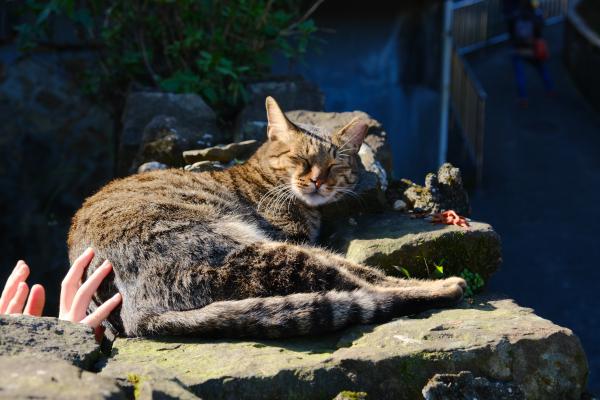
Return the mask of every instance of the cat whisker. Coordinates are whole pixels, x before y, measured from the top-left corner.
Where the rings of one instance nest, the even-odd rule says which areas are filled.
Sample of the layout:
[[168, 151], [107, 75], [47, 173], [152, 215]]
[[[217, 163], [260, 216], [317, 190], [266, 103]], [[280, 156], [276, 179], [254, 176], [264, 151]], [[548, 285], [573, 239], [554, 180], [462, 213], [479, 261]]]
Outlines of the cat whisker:
[[289, 185], [285, 185], [285, 186], [282, 190], [278, 191], [277, 195], [273, 197], [271, 201], [267, 205], [266, 210], [270, 215], [274, 215], [278, 213], [282, 206], [282, 204], [288, 196], [293, 194]]
[[271, 189], [261, 197], [261, 198], [257, 205], [257, 210], [260, 211], [260, 210], [264, 203], [265, 207], [265, 208], [273, 201], [268, 201], [269, 199], [273, 200], [275, 198], [289, 186], [286, 184], [282, 184], [276, 186]]
[[288, 198], [293, 195], [291, 192], [286, 192], [283, 194], [278, 199], [278, 201], [275, 207], [274, 208], [274, 213], [278, 215], [285, 205]]

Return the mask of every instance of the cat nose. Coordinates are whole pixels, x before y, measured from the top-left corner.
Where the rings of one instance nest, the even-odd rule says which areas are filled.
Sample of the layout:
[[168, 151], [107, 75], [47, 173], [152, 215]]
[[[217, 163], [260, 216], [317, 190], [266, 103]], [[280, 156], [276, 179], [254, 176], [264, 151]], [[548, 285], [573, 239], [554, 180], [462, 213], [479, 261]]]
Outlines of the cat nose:
[[319, 189], [322, 185], [324, 182], [324, 180], [320, 178], [314, 179], [311, 178], [310, 181], [315, 185], [316, 189]]

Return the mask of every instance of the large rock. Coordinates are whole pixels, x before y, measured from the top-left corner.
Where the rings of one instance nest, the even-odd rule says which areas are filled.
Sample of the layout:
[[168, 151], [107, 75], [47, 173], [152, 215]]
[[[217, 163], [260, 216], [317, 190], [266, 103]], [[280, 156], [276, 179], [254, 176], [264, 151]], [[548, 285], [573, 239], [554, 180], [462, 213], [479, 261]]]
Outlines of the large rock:
[[[115, 143], [113, 130], [114, 122], [110, 112], [85, 96], [79, 77], [94, 61], [88, 52], [48, 52], [27, 56], [3, 46], [2, 69], [0, 76], [0, 119], [2, 123], [0, 138], [0, 229], [2, 239], [0, 243], [0, 282], [4, 282], [10, 272], [8, 267], [21, 257], [26, 256], [29, 263], [34, 266], [30, 279], [45, 286], [47, 290], [47, 309], [57, 309], [58, 292], [57, 277], [64, 275], [66, 252], [65, 239], [73, 214], [81, 205], [84, 199], [113, 177]], [[2, 1], [1, 10], [8, 3]]]
[[353, 218], [354, 223], [339, 223], [336, 231], [325, 240], [330, 246], [344, 254], [350, 260], [379, 268], [391, 275], [402, 275], [401, 268], [406, 269], [412, 277], [423, 278], [434, 277], [434, 265], [442, 265], [446, 275], [459, 275], [465, 268], [480, 274], [485, 280], [497, 269], [501, 261], [501, 244], [499, 236], [490, 225], [479, 222], [471, 222], [468, 229], [455, 226], [433, 224], [423, 218], [412, 218], [405, 214], [395, 212], [367, 215]]
[[120, 143], [119, 160], [119, 173], [133, 172], [138, 166], [147, 161], [158, 161], [174, 166], [178, 166], [182, 164], [181, 152], [198, 146], [210, 146], [226, 139], [217, 127], [216, 114], [197, 94], [179, 94], [156, 92], [135, 92], [128, 95], [122, 118], [123, 130]]
[[100, 345], [96, 341], [92, 329], [84, 325], [60, 320], [50, 317], [33, 317], [18, 315], [0, 315], [0, 356], [9, 356], [13, 355], [34, 357], [39, 360], [60, 359], [65, 360], [79, 367], [86, 369], [91, 368], [101, 355]]
[[524, 400], [525, 396], [519, 387], [512, 382], [491, 381], [482, 377], [475, 377], [470, 371], [462, 371], [457, 374], [436, 374], [421, 391], [425, 400], [462, 400], [466, 399], [515, 400]]
[[47, 360], [40, 362], [36, 357], [20, 356], [0, 357], [0, 398], [7, 399], [46, 399], [50, 400], [59, 399], [85, 399], [112, 400], [133, 398], [133, 393], [125, 393], [115, 380], [82, 370], [62, 360]]
[[406, 203], [409, 209], [419, 212], [432, 213], [436, 213], [447, 210], [453, 210], [464, 216], [470, 216], [471, 210], [468, 195], [463, 186], [462, 178], [460, 170], [449, 163], [445, 163], [439, 169], [437, 173], [429, 173], [425, 178], [425, 186], [421, 186], [405, 179], [393, 182], [387, 194], [392, 202], [401, 199]]
[[201, 149], [194, 150], [190, 150], [183, 152], [183, 158], [187, 164], [191, 164], [203, 161], [217, 161], [221, 163], [228, 163], [235, 160], [245, 160], [251, 156], [261, 144], [261, 143], [255, 140], [245, 140], [247, 141], [238, 142]]
[[475, 376], [494, 381], [509, 382], [519, 388], [528, 399], [580, 399], [586, 384], [588, 366], [580, 341], [570, 330], [556, 325], [535, 315], [531, 309], [522, 308], [509, 299], [477, 298], [474, 304], [464, 303], [455, 309], [435, 310], [410, 318], [403, 318], [378, 326], [358, 326], [336, 335], [281, 341], [212, 341], [178, 338], [146, 339], [117, 339], [113, 348], [113, 356], [102, 370], [101, 375], [116, 378], [136, 374], [163, 379], [177, 379], [199, 396], [208, 399], [331, 399], [342, 391], [367, 392], [372, 399], [422, 399], [421, 390], [435, 374], [471, 371]]

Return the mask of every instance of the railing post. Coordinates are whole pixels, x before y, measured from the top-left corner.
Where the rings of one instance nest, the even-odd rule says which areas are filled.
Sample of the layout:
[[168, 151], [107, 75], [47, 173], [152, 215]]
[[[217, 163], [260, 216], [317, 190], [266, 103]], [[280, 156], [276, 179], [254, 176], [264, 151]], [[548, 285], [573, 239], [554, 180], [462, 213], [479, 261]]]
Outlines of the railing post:
[[453, 0], [445, 0], [444, 7], [443, 41], [442, 54], [441, 96], [440, 107], [440, 117], [438, 163], [440, 166], [446, 162], [448, 143], [448, 126], [450, 99], [451, 81], [450, 77], [451, 69], [452, 41]]

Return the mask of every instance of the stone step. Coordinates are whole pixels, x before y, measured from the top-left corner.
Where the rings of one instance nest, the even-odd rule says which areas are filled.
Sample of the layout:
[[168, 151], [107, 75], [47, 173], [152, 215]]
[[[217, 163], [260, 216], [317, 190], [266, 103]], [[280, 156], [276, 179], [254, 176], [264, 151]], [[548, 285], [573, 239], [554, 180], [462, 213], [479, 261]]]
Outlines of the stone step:
[[325, 240], [329, 246], [340, 252], [353, 261], [382, 269], [389, 275], [403, 276], [402, 268], [414, 278], [436, 278], [435, 266], [443, 265], [444, 276], [459, 275], [465, 269], [478, 273], [486, 280], [496, 271], [501, 261], [501, 244], [499, 236], [489, 224], [472, 221], [468, 229], [455, 226], [434, 224], [422, 218], [412, 218], [405, 214], [397, 212], [389, 212], [380, 214], [370, 214], [346, 220], [342, 223], [338, 223], [336, 231]]
[[497, 297], [478, 297], [471, 303], [465, 301], [458, 308], [432, 311], [410, 318], [402, 318], [377, 326], [357, 326], [336, 335], [280, 341], [246, 341], [200, 340], [180, 338], [142, 339], [119, 339], [114, 343], [113, 354], [99, 375], [112, 378], [121, 378], [134, 374], [147, 382], [166, 380], [180, 382], [203, 399], [331, 399], [343, 391], [366, 392], [372, 399], [419, 399], [429, 380], [439, 374], [457, 374], [462, 371], [471, 371], [475, 381], [505, 382], [507, 388], [515, 387], [529, 399], [580, 399], [585, 388], [588, 371], [587, 361], [579, 339], [568, 329], [560, 327], [535, 315], [531, 309], [520, 307], [511, 300]]

